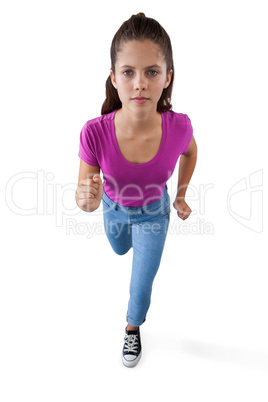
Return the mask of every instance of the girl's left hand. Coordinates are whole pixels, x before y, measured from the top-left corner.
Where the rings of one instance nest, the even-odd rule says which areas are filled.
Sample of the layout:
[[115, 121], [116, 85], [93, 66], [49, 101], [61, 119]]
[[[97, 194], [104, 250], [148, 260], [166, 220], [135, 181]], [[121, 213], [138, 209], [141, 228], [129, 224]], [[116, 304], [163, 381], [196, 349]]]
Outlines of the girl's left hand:
[[174, 204], [173, 202], [173, 206], [177, 211], [177, 215], [183, 220], [187, 219], [191, 213], [192, 211], [188, 205], [185, 201], [184, 199], [175, 199]]

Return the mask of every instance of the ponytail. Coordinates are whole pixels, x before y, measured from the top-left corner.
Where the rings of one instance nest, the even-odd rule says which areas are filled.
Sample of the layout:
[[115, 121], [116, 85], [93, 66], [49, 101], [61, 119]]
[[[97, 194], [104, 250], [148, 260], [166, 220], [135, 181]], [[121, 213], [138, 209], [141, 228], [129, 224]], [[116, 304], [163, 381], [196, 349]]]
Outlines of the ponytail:
[[122, 107], [122, 103], [119, 98], [117, 90], [112, 84], [110, 74], [106, 81], [106, 98], [102, 106], [101, 113], [102, 115], [110, 113], [114, 110], [118, 109]]

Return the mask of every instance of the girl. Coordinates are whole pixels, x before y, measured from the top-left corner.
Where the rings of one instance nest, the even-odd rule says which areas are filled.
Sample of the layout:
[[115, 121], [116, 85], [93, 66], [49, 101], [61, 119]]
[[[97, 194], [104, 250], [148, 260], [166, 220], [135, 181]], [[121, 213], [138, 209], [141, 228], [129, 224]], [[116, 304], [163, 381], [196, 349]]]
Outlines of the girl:
[[[185, 221], [192, 211], [185, 201], [185, 194], [196, 164], [197, 149], [190, 118], [185, 114], [172, 111], [171, 98], [174, 76], [174, 69], [171, 42], [167, 33], [157, 21], [139, 13], [123, 23], [113, 38], [111, 46], [111, 67], [110, 74], [106, 82], [106, 98], [102, 106], [101, 116], [86, 122], [81, 131], [79, 153], [80, 167], [76, 198], [77, 205], [86, 212], [94, 212], [102, 202], [105, 232], [114, 251], [119, 255], [125, 254], [133, 246], [132, 271], [130, 285], [130, 295], [126, 317], [127, 323], [122, 354], [123, 364], [128, 367], [136, 366], [141, 356], [141, 347], [140, 326], [145, 322], [150, 303], [153, 282], [159, 267], [170, 219], [170, 199], [166, 183], [171, 176], [180, 155], [178, 186], [173, 206], [177, 211], [178, 216]], [[103, 174], [103, 184], [100, 175], [100, 168]]]

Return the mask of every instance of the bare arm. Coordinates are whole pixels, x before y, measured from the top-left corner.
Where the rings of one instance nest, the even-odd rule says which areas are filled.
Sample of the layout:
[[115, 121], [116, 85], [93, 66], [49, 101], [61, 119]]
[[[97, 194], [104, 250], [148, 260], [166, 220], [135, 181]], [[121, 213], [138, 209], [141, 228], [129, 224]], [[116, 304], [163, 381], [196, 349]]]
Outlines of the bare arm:
[[197, 146], [194, 137], [192, 137], [188, 149], [187, 153], [183, 154], [180, 156], [178, 181], [177, 192], [175, 200], [173, 204], [174, 207], [177, 211], [178, 216], [183, 220], [187, 219], [191, 212], [192, 212], [190, 208], [185, 201], [185, 197], [186, 191], [195, 168], [196, 163], [197, 159]]
[[92, 212], [98, 208], [100, 204], [103, 194], [103, 187], [101, 178], [99, 174], [100, 172], [100, 166], [93, 166], [89, 165], [80, 158], [80, 167], [79, 172], [78, 183], [75, 196], [76, 202], [79, 208], [86, 212]]

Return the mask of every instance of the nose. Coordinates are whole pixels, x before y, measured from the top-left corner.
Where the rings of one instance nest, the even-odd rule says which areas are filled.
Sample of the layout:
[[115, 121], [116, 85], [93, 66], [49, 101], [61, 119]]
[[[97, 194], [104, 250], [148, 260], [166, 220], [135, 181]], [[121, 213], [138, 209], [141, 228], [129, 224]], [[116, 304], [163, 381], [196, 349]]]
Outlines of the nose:
[[146, 80], [143, 76], [139, 75], [137, 75], [137, 79], [135, 83], [135, 89], [140, 91], [142, 90], [146, 90], [148, 85], [147, 86], [147, 82]]

